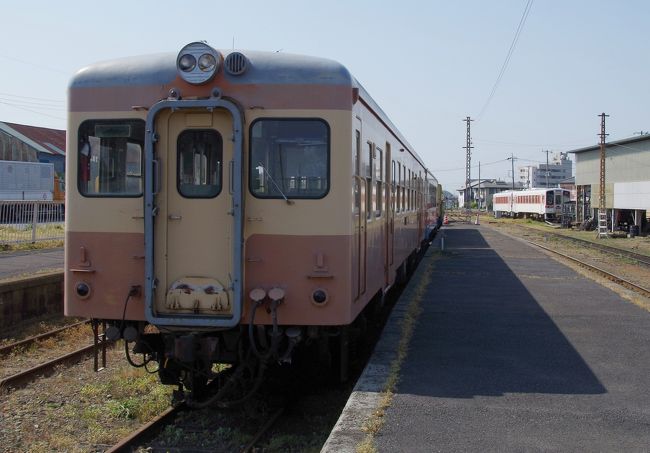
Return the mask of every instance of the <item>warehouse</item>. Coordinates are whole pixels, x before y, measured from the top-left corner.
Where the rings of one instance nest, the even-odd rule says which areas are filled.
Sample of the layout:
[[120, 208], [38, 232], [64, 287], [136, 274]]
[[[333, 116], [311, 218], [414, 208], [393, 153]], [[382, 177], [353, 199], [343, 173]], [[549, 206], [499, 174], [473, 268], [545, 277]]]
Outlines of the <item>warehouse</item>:
[[[650, 134], [642, 135], [606, 143], [605, 176], [605, 204], [607, 211], [608, 231], [648, 232], [647, 216], [650, 211]], [[575, 156], [577, 203], [576, 209], [577, 219], [580, 223], [589, 218], [596, 218], [599, 204], [600, 182], [600, 144], [571, 151]]]

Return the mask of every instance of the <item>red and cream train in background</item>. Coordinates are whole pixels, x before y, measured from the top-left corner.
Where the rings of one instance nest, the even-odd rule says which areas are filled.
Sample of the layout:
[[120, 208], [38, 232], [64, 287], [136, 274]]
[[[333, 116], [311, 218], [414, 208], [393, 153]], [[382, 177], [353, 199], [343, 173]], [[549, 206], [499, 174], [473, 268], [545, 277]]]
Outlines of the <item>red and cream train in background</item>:
[[290, 358], [294, 346], [310, 343], [330, 344], [331, 338], [342, 337], [364, 308], [407, 273], [417, 252], [439, 225], [441, 188], [416, 153], [363, 88], [342, 65], [329, 60], [281, 53], [218, 51], [204, 43], [190, 43], [178, 53], [131, 58], [97, 64], [80, 70], [69, 87], [65, 301], [65, 314], [109, 321], [108, 338], [124, 338], [147, 361], [159, 362], [161, 382], [185, 387], [197, 393], [219, 376], [213, 372], [214, 363], [231, 363], [230, 376], [237, 376], [239, 364], [253, 375], [269, 361]]

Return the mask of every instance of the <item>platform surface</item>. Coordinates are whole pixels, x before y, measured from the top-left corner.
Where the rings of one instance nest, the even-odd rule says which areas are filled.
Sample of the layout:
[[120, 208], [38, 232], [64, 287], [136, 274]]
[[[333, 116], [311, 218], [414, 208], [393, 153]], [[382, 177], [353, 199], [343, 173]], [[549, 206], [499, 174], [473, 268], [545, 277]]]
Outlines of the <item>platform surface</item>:
[[[590, 279], [557, 262], [541, 251], [484, 226], [455, 225], [443, 230], [445, 252], [429, 250], [420, 267], [438, 253], [421, 300], [421, 309], [406, 358], [402, 365], [395, 394], [384, 416], [384, 424], [374, 439], [378, 452], [512, 452], [533, 451], [650, 452], [650, 313]], [[378, 386], [359, 381], [349, 403], [323, 451], [353, 451], [360, 437], [353, 421], [364, 416], [363, 401], [376, 401], [372, 396]], [[373, 356], [370, 367], [377, 370], [390, 364], [381, 362], [381, 357], [392, 357], [381, 344], [379, 358]], [[395, 329], [389, 323], [383, 336], [395, 336]], [[383, 379], [371, 371], [373, 382]]]
[[0, 280], [13, 279], [17, 279], [23, 277], [30, 277], [36, 274], [43, 272], [63, 271], [64, 261], [64, 248], [62, 248], [29, 251], [0, 252]]

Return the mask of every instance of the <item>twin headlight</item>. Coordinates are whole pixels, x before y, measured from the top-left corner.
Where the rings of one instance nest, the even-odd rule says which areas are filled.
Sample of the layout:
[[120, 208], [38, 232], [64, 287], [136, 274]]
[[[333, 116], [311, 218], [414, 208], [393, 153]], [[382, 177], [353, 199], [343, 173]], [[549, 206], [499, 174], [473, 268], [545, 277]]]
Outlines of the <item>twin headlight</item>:
[[194, 42], [185, 46], [179, 53], [177, 59], [177, 68], [182, 79], [192, 84], [203, 84], [211, 80], [217, 72], [221, 58], [220, 53], [205, 43], [199, 42]]

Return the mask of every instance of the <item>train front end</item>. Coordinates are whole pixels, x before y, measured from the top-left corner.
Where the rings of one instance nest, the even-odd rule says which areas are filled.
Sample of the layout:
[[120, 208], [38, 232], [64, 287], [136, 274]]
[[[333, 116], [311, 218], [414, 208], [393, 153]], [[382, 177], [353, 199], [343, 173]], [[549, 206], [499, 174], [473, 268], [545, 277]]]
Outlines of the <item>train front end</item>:
[[[352, 80], [346, 69], [328, 60], [234, 52], [225, 55], [200, 41], [186, 45], [176, 56], [165, 55], [127, 59], [95, 65], [79, 72], [70, 86], [68, 124], [65, 313], [108, 322], [107, 339], [125, 341], [128, 360], [139, 365], [158, 361], [160, 381], [190, 390], [192, 400], [213, 403], [203, 396], [215, 393], [221, 402], [243, 399], [242, 375], [246, 375], [247, 391], [256, 386], [268, 362], [290, 360], [294, 347], [307, 339], [327, 339], [340, 326], [349, 324], [363, 307], [350, 305], [351, 243], [349, 174], [350, 168]], [[214, 371], [217, 363], [232, 365], [225, 374]], [[142, 354], [141, 363], [131, 358], [133, 353]], [[236, 387], [241, 394], [225, 394]], [[207, 391], [218, 382], [219, 391]]]

